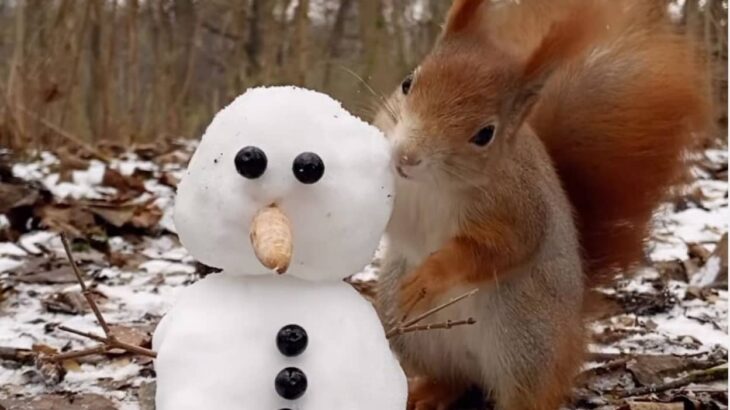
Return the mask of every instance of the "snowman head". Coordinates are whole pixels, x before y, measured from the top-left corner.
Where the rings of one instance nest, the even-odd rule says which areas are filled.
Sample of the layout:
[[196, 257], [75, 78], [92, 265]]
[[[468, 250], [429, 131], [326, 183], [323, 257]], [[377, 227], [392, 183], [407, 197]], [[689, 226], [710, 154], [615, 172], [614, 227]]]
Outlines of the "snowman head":
[[175, 224], [183, 244], [191, 254], [202, 262], [235, 274], [284, 274], [312, 280], [343, 279], [368, 264], [389, 218], [392, 206], [393, 184], [388, 143], [377, 129], [354, 117], [328, 96], [314, 91], [292, 87], [251, 88], [217, 114], [207, 129], [178, 188], [175, 209]]

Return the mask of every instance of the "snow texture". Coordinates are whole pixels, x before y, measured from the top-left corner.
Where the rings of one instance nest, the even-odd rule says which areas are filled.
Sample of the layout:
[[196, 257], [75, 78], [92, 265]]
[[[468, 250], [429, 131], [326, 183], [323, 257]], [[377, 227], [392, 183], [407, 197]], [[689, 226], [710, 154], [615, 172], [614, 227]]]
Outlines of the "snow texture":
[[[206, 131], [179, 187], [175, 212], [175, 224], [185, 247], [200, 261], [236, 274], [271, 274], [270, 270], [259, 263], [249, 243], [250, 224], [258, 211], [274, 203], [283, 210], [293, 224], [293, 259], [287, 274], [307, 279], [341, 279], [355, 273], [370, 260], [389, 217], [392, 205], [393, 180], [387, 141], [378, 130], [348, 113], [338, 102], [318, 92], [292, 87], [252, 88], [218, 113]], [[268, 161], [265, 172], [259, 178], [247, 179], [238, 174], [233, 160], [239, 150], [252, 145], [262, 150]], [[303, 152], [317, 153], [324, 163], [324, 176], [313, 185], [298, 182], [292, 171], [294, 159]]]
[[[405, 377], [396, 359], [391, 352], [381, 324], [372, 306], [348, 284], [341, 282], [312, 282], [291, 277], [230, 275], [224, 272], [209, 276], [184, 289], [172, 309], [161, 321], [155, 334], [154, 347], [159, 353], [155, 366], [157, 373], [157, 409], [218, 409], [223, 410], [268, 409], [373, 410], [400, 410], [405, 408], [407, 388]], [[274, 380], [280, 370], [292, 366], [301, 369], [307, 377], [308, 387], [302, 397], [292, 401], [279, 397], [274, 388]], [[309, 341], [303, 354], [287, 358], [278, 351], [275, 342], [279, 328], [294, 323], [306, 329]]]
[[[605, 290], [607, 294], [624, 299], [629, 297], [637, 300], [637, 306], [626, 306], [620, 312], [589, 326], [595, 342], [590, 346], [593, 353], [662, 356], [670, 355], [689, 361], [719, 349], [725, 361], [730, 341], [728, 337], [728, 302], [726, 289], [698, 289], [687, 280], [672, 280], [659, 268], [657, 262], [677, 262], [680, 266], [688, 261], [687, 243], [697, 240], [710, 251], [728, 227], [728, 187], [726, 178], [714, 178], [700, 171], [692, 189], [700, 189], [704, 197], [696, 204], [680, 207], [668, 204], [657, 212], [655, 229], [647, 252], [652, 264], [638, 275]], [[105, 167], [130, 175], [136, 169], [150, 170], [151, 176], [146, 183], [148, 199], [156, 200], [165, 216], [160, 224], [165, 229], [157, 236], [114, 235], [108, 238], [109, 249], [130, 261], [121, 266], [112, 266], [107, 257], [85, 260], [78, 254], [88, 281], [102, 297], [100, 306], [109, 323], [150, 331], [165, 312], [169, 311], [180, 291], [199, 279], [194, 260], [178, 242], [171, 224], [175, 191], [157, 180], [163, 172], [179, 177], [184, 174], [184, 161], [194, 147], [194, 143], [187, 143], [177, 153], [183, 158], [178, 164], [144, 159], [134, 154], [125, 153]], [[22, 275], [11, 269], [30, 265], [38, 258], [63, 259], [63, 251], [57, 236], [47, 231], [38, 230], [24, 235], [15, 242], [0, 242], [0, 347], [29, 349], [34, 344], [74, 350], [93, 346], [95, 342], [51, 330], [58, 324], [101, 333], [90, 311], [73, 314], [54, 312], [44, 307], [43, 301], [60, 292], [78, 292], [79, 288], [72, 279], [65, 283], [22, 282]], [[42, 393], [77, 394], [101, 393], [123, 410], [151, 409], [144, 404], [155, 379], [148, 359], [111, 356], [80, 361], [80, 366], [69, 367], [67, 377], [57, 386], [44, 386], [33, 365], [0, 360], [0, 399], [31, 399]], [[52, 166], [59, 161], [51, 154], [44, 153], [39, 160], [16, 165], [13, 169], [15, 176], [41, 183], [53, 192], [60, 192], [58, 173]], [[74, 179], [67, 191], [80, 193], [83, 199], [106, 197], [111, 188], [101, 186], [92, 178]], [[710, 164], [727, 168], [727, 151], [709, 150], [705, 154]], [[378, 273], [377, 254], [376, 260], [355, 277], [360, 281], [372, 281]], [[613, 380], [600, 377], [591, 394], [599, 396], [612, 387]], [[705, 386], [701, 389], [727, 390], [727, 383], [716, 386]], [[7, 224], [7, 219], [0, 215], [0, 227]], [[711, 270], [709, 261], [702, 269]], [[372, 282], [357, 284], [372, 287]]]
[[[350, 286], [340, 280], [356, 272], [370, 260], [388, 220], [392, 204], [392, 178], [387, 140], [373, 127], [352, 116], [325, 94], [293, 87], [252, 88], [219, 113], [208, 128], [179, 187], [176, 200], [175, 223], [182, 242], [195, 257], [224, 271], [189, 286], [157, 327], [152, 344], [157, 354], [157, 410], [216, 408], [221, 410], [290, 408], [297, 409], [367, 409], [400, 410], [406, 406], [407, 380], [390, 348], [375, 309]], [[275, 204], [287, 215], [293, 229], [293, 263], [282, 277], [260, 264], [249, 241], [250, 225], [259, 210]], [[301, 399], [285, 400], [274, 390], [274, 381], [280, 370], [293, 366], [302, 369], [310, 384]], [[277, 331], [290, 323], [304, 327], [311, 341], [301, 356], [285, 357], [275, 346]], [[317, 182], [304, 185], [292, 173], [294, 159], [303, 152], [314, 152], [325, 162], [325, 173]], [[233, 159], [241, 148], [254, 146], [263, 151], [268, 161], [263, 175], [251, 178], [240, 175]], [[166, 267], [148, 262], [140, 267], [165, 272]], [[216, 377], [200, 378], [201, 373]]]

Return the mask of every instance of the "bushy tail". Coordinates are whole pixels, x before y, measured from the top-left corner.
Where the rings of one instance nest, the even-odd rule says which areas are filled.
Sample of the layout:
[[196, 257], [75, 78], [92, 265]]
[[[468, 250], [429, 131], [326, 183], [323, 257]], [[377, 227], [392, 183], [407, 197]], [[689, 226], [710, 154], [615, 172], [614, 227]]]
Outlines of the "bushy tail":
[[[611, 29], [580, 57], [554, 74], [544, 88], [540, 100], [528, 120], [547, 147], [575, 209], [589, 278], [598, 280], [615, 271], [641, 261], [653, 211], [666, 197], [667, 191], [681, 181], [688, 167], [683, 155], [706, 130], [711, 112], [705, 74], [688, 39], [675, 31], [661, 13], [636, 5], [621, 13], [611, 13]], [[650, 3], [640, 0], [637, 4]]]

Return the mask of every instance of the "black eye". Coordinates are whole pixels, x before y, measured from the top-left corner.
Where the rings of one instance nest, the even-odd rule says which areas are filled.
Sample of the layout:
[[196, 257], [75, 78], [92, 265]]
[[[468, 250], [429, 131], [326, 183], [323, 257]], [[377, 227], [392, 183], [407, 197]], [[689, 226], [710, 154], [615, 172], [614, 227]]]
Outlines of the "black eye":
[[236, 155], [234, 160], [236, 169], [239, 174], [249, 179], [255, 179], [261, 176], [265, 172], [267, 165], [267, 158], [264, 152], [257, 147], [252, 146], [248, 146], [241, 149]]
[[409, 74], [403, 81], [401, 85], [401, 89], [403, 94], [406, 95], [409, 93], [413, 80], [413, 75]]
[[475, 135], [468, 141], [478, 146], [486, 146], [492, 140], [494, 136], [495, 128], [492, 124], [483, 128]]
[[298, 155], [294, 160], [292, 169], [295, 176], [301, 183], [308, 184], [312, 184], [318, 181], [323, 176], [325, 168], [323, 161], [317, 154], [310, 152], [305, 152]]

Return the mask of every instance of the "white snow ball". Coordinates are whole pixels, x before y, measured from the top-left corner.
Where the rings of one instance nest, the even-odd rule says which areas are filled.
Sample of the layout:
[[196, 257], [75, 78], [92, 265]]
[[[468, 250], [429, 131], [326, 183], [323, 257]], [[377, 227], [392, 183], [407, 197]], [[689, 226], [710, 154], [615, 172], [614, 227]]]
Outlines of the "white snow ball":
[[[294, 87], [269, 87], [250, 89], [217, 114], [207, 129], [178, 188], [175, 210], [175, 224], [183, 244], [195, 258], [208, 265], [224, 269], [235, 274], [272, 274], [256, 258], [249, 238], [251, 223], [258, 211], [273, 204], [279, 207], [290, 221], [293, 240], [293, 255], [287, 274], [311, 280], [340, 279], [358, 271], [368, 263], [374, 252], [391, 213], [393, 189], [393, 180], [388, 143], [379, 130], [347, 112], [337, 101], [322, 93]], [[243, 150], [257, 157], [256, 167], [239, 170], [235, 162], [236, 155]]]
[[[292, 409], [303, 410], [401, 410], [406, 408], [407, 390], [406, 378], [391, 350], [374, 308], [351, 287], [343, 282], [313, 282], [287, 276], [252, 276], [230, 275], [225, 272], [209, 276], [182, 290], [176, 303], [160, 323], [154, 334], [153, 346], [158, 355], [155, 364], [157, 375], [156, 406], [158, 410], [193, 410], [205, 409], [228, 410]], [[299, 383], [295, 398], [285, 399], [277, 389], [275, 380], [281, 371], [295, 367], [306, 379], [306, 389]], [[280, 350], [277, 340], [280, 330], [289, 325], [297, 325], [306, 332], [306, 343], [300, 343], [295, 356], [288, 350]]]

